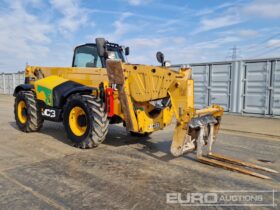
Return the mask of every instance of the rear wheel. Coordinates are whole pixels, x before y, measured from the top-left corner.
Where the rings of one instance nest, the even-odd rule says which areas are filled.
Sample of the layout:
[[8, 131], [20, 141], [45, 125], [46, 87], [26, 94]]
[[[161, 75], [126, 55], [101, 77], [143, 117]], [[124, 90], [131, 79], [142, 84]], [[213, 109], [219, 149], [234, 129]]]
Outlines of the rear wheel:
[[31, 91], [20, 91], [16, 96], [14, 106], [14, 113], [17, 126], [23, 131], [26, 132], [39, 131], [41, 128], [43, 124], [43, 120], [40, 111], [36, 102], [36, 98], [35, 94]]
[[73, 142], [74, 146], [85, 149], [95, 147], [104, 141], [108, 131], [109, 122], [107, 118], [107, 114], [105, 110], [104, 103], [102, 106], [101, 100], [96, 98], [91, 95], [83, 95], [75, 94], [69, 97], [64, 108], [63, 120], [65, 129], [67, 134], [68, 138]]

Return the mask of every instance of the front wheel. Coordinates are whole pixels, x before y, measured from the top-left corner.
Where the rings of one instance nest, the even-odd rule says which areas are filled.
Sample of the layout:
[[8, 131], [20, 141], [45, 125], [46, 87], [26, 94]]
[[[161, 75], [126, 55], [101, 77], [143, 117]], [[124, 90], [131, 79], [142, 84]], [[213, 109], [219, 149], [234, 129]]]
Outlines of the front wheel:
[[64, 108], [63, 121], [66, 132], [69, 139], [73, 142], [74, 146], [85, 149], [95, 147], [104, 141], [108, 131], [109, 122], [107, 118], [107, 114], [105, 110], [104, 104], [102, 104], [100, 99], [98, 99], [91, 95], [83, 95], [75, 94], [69, 97]]
[[39, 131], [42, 127], [43, 123], [43, 119], [41, 115], [40, 110], [37, 104], [35, 94], [31, 91], [20, 91], [16, 96], [14, 106], [14, 112], [16, 123], [20, 130], [24, 131], [25, 132], [30, 132]]

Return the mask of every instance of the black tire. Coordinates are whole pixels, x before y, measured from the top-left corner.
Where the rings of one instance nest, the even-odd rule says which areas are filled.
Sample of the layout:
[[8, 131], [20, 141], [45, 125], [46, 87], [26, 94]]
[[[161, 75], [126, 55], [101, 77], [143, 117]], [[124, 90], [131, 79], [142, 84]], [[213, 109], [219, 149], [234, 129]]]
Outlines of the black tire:
[[140, 133], [136, 132], [130, 131], [130, 135], [136, 137], [147, 137], [153, 133], [151, 132]]
[[[43, 124], [43, 119], [41, 115], [40, 110], [36, 101], [36, 94], [31, 91], [20, 91], [16, 96], [14, 106], [14, 112], [16, 123], [20, 130], [24, 131], [25, 132], [34, 132], [38, 131], [42, 128]], [[26, 122], [21, 122], [19, 118], [18, 107], [18, 106], [21, 101], [25, 101], [24, 102], [26, 106], [25, 110]]]
[[[101, 103], [101, 100], [96, 98], [91, 95], [86, 95], [74, 94], [69, 97], [64, 107], [63, 114], [63, 121], [67, 136], [73, 143], [74, 146], [78, 147], [83, 149], [96, 147], [104, 141], [108, 131], [109, 120], [107, 118], [107, 114], [105, 110], [105, 105]], [[84, 134], [80, 136], [75, 135], [71, 129], [69, 116], [71, 111], [75, 107], [79, 107], [83, 109], [85, 116], [86, 129]]]

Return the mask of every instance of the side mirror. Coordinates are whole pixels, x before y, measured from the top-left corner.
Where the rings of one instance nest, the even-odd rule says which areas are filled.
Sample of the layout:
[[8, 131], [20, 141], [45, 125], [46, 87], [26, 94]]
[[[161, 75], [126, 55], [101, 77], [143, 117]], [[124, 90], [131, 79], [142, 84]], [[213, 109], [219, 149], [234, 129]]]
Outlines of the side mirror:
[[100, 57], [104, 57], [106, 52], [106, 40], [103, 38], [97, 38], [95, 39], [97, 48], [97, 53]]
[[164, 54], [161, 52], [157, 52], [156, 55], [157, 60], [160, 64], [161, 63], [162, 66], [164, 66]]
[[129, 47], [125, 47], [125, 54], [127, 57], [130, 53], [130, 48]]

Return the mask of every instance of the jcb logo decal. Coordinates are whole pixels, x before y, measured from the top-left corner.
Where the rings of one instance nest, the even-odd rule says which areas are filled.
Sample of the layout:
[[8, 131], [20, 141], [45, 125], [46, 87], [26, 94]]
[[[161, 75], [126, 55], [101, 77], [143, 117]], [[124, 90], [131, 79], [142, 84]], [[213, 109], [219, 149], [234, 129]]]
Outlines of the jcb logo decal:
[[48, 117], [53, 118], [57, 117], [56, 116], [55, 110], [49, 109], [45, 109], [42, 113], [42, 115]]
[[160, 124], [158, 121], [157, 123], [151, 124], [149, 127], [149, 129], [159, 129], [160, 128]]

